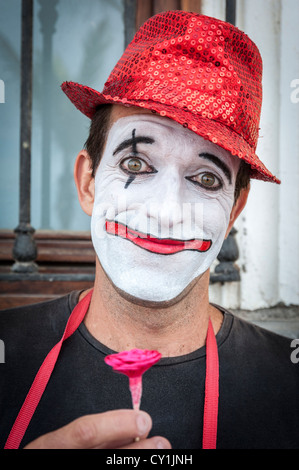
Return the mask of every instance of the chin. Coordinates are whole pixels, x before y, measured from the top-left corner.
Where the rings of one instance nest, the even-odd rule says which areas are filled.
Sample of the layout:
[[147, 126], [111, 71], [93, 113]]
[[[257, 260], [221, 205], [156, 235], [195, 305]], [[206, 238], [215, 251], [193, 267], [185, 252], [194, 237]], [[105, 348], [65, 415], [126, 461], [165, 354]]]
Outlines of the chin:
[[149, 297], [149, 293], [147, 290], [143, 293], [139, 291], [138, 294], [130, 293], [122, 288], [119, 287], [115, 284], [113, 282], [106, 273], [106, 275], [114, 289], [120, 296], [128, 302], [141, 306], [149, 308], [167, 308], [172, 306], [178, 303], [188, 295], [192, 290], [199, 280], [205, 273], [200, 275], [194, 279], [182, 290], [172, 296], [170, 296], [164, 293], [159, 292], [158, 295], [155, 293]]

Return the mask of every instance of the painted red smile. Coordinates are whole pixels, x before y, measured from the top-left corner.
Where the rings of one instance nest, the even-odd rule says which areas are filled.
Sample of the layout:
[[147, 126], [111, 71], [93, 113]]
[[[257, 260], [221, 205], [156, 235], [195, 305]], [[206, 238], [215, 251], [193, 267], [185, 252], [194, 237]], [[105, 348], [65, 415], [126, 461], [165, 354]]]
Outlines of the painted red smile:
[[123, 224], [112, 221], [106, 221], [106, 233], [127, 239], [136, 245], [148, 251], [155, 253], [167, 255], [170, 254], [174, 254], [186, 250], [190, 250], [202, 252], [206, 252], [210, 248], [212, 244], [211, 240], [192, 239], [190, 240], [181, 240], [161, 238], [156, 238], [146, 234], [131, 229]]

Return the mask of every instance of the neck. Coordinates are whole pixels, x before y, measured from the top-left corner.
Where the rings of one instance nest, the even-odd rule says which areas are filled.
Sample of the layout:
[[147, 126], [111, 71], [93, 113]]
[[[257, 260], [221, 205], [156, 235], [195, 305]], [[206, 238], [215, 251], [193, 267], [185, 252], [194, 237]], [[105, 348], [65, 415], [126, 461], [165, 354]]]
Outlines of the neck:
[[115, 289], [97, 261], [95, 284], [90, 306], [84, 321], [87, 328], [94, 337], [111, 349], [117, 351], [127, 350], [133, 348], [158, 350], [164, 356], [177, 356], [189, 353], [199, 348], [205, 344], [209, 319], [210, 317], [216, 335], [222, 323], [222, 316], [221, 312], [209, 304], [208, 294], [209, 280], [209, 272], [207, 272], [194, 282], [187, 293], [180, 299], [170, 305], [164, 304], [155, 304], [155, 306], [139, 302], [135, 303], [125, 297]]

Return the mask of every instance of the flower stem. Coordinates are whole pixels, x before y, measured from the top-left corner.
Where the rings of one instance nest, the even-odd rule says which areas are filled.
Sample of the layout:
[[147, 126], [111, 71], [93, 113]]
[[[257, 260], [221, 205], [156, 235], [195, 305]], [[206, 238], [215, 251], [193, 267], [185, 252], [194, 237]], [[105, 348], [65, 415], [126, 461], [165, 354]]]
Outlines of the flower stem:
[[139, 410], [142, 392], [142, 376], [137, 376], [139, 377], [129, 377], [129, 387], [131, 392], [133, 408], [135, 410]]

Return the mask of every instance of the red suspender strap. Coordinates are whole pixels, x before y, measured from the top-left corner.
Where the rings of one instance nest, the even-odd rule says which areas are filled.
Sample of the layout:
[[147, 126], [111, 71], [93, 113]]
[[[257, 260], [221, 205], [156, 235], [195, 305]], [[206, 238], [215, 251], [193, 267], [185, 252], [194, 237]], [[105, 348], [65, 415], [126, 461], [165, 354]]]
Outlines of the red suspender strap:
[[204, 412], [203, 435], [203, 440], [202, 449], [216, 449], [217, 434], [218, 414], [219, 386], [219, 368], [218, 349], [216, 339], [211, 321], [210, 319], [208, 330], [206, 344], [206, 371], [205, 394]]
[[63, 341], [72, 335], [76, 330], [82, 321], [87, 311], [91, 299], [92, 291], [90, 291], [75, 307], [67, 323], [65, 330], [61, 339], [52, 349], [47, 355], [38, 372], [33, 382], [11, 430], [4, 448], [7, 449], [18, 449], [29, 424], [49, 380], [58, 357]]
[[[61, 340], [57, 343], [47, 355], [38, 372], [33, 382], [11, 430], [5, 445], [4, 449], [18, 449], [29, 424], [39, 402], [50, 378], [60, 352], [63, 341], [72, 335], [83, 320], [89, 306], [92, 294], [91, 290], [75, 307], [70, 316]], [[218, 410], [218, 383], [219, 379], [218, 352], [216, 340], [211, 322], [210, 320], [208, 329], [206, 349], [206, 373], [205, 396], [204, 414], [203, 437], [203, 449], [216, 449]]]

